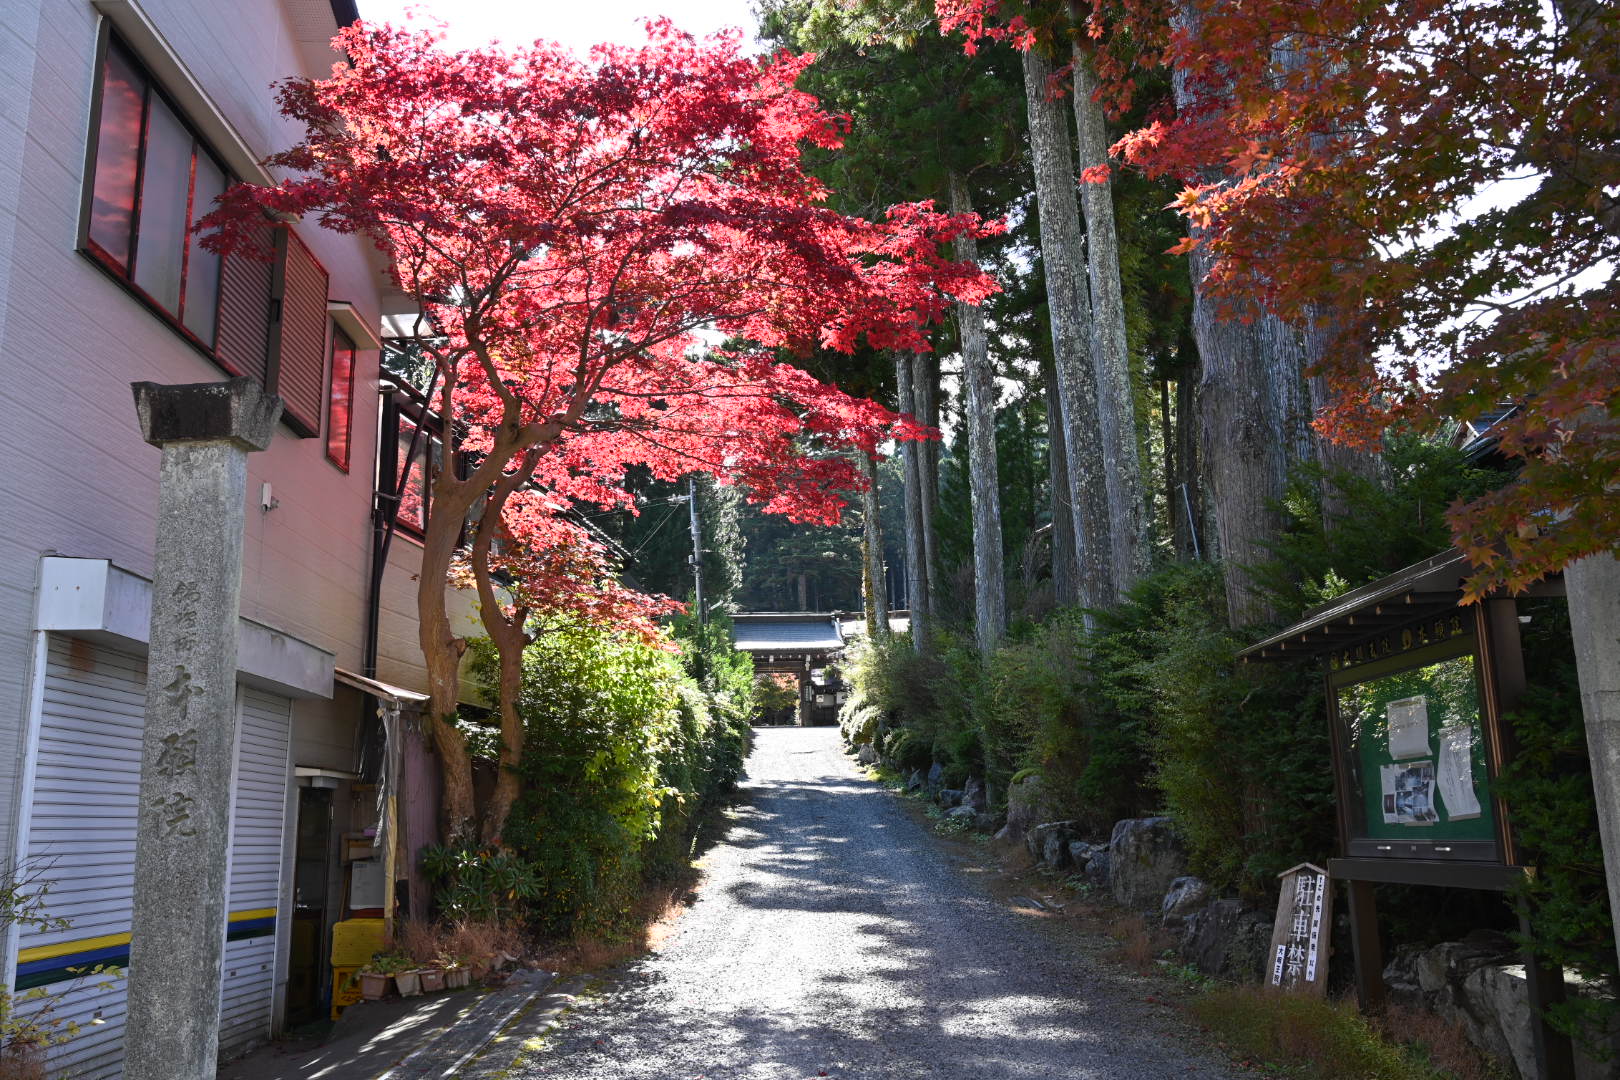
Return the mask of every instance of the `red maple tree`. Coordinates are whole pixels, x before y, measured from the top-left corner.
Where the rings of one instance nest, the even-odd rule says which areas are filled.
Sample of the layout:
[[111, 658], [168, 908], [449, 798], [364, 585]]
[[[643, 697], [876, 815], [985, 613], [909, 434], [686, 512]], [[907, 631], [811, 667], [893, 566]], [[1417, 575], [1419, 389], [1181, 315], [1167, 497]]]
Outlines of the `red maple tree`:
[[[1392, 424], [1435, 429], [1517, 407], [1489, 431], [1524, 465], [1514, 482], [1449, 514], [1456, 541], [1474, 562], [1471, 595], [1502, 585], [1516, 590], [1584, 555], [1615, 549], [1620, 500], [1616, 482], [1620, 429], [1620, 298], [1613, 273], [1620, 246], [1620, 80], [1620, 11], [1589, 0], [1375, 3], [1353, 0], [1218, 3], [1207, 0], [1131, 0], [1110, 33], [1129, 40], [1139, 60], [1169, 65], [1197, 102], [1126, 136], [1115, 149], [1128, 163], [1188, 181], [1176, 206], [1196, 229], [1180, 250], [1204, 243], [1215, 258], [1204, 285], [1210, 296], [1256, 299], [1297, 326], [1318, 319], [1336, 335], [1321, 368], [1336, 389], [1337, 405], [1316, 423], [1341, 441], [1373, 445]], [[1128, 92], [1129, 70], [1117, 62], [1107, 72], [1117, 93]]]
[[[324, 227], [373, 237], [430, 329], [422, 345], [438, 372], [435, 410], [460, 427], [472, 463], [465, 478], [440, 468], [432, 485], [418, 597], [421, 645], [428, 672], [432, 734], [444, 769], [444, 839], [472, 843], [479, 833], [465, 740], [455, 724], [463, 640], [447, 617], [446, 590], [464, 520], [475, 521], [468, 561], [498, 646], [521, 642], [527, 615], [539, 603], [644, 625], [661, 603], [612, 587], [600, 554], [555, 518], [563, 504], [625, 505], [624, 469], [636, 463], [664, 480], [701, 468], [747, 488], [769, 510], [804, 520], [835, 520], [843, 501], [836, 492], [860, 485], [842, 451], [923, 432], [872, 402], [854, 399], [777, 359], [785, 350], [928, 347], [922, 330], [953, 298], [980, 301], [995, 287], [977, 268], [944, 260], [940, 245], [983, 224], [918, 205], [897, 206], [879, 223], [841, 215], [823, 205], [827, 192], [799, 166], [802, 146], [837, 146], [841, 123], [792, 85], [808, 59], [746, 57], [735, 34], [700, 42], [657, 20], [642, 47], [597, 46], [584, 61], [552, 44], [446, 52], [435, 32], [356, 23], [333, 41], [350, 60], [325, 80], [291, 79], [278, 88], [282, 110], [306, 129], [302, 141], [269, 161], [291, 175], [274, 187], [237, 186], [209, 221], [224, 248], [247, 245], [264, 213], [317, 217]], [[523, 583], [503, 597], [489, 576], [503, 556]], [[521, 748], [515, 714], [502, 716], [508, 753]], [[747, 345], [706, 350], [705, 332]], [[501, 820], [487, 816], [482, 837], [498, 841]]]
[[1321, 368], [1336, 391], [1337, 405], [1316, 421], [1323, 432], [1352, 445], [1375, 445], [1392, 424], [1433, 430], [1516, 407], [1489, 431], [1523, 467], [1514, 483], [1450, 512], [1456, 541], [1475, 563], [1469, 592], [1526, 585], [1584, 555], [1615, 549], [1620, 512], [1620, 299], [1614, 271], [1620, 252], [1620, 110], [1620, 9], [1592, 0], [1420, 0], [1396, 5], [1359, 0], [1124, 0], [1120, 3], [937, 0], [943, 27], [1022, 45], [1053, 29], [1089, 40], [1106, 101], [1116, 114], [1129, 104], [1141, 69], [1167, 67], [1192, 100], [1176, 111], [1163, 102], [1150, 122], [1114, 147], [1123, 162], [1187, 183], [1175, 205], [1193, 228], [1177, 251], [1204, 244], [1214, 262], [1200, 287], [1236, 312], [1253, 299], [1291, 323], [1329, 328], [1335, 339]]

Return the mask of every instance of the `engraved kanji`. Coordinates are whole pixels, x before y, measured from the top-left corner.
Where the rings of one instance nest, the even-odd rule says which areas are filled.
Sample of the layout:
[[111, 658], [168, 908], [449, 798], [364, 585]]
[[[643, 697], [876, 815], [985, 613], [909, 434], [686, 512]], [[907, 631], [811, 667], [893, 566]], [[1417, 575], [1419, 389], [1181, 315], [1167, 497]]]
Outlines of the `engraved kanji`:
[[188, 728], [184, 732], [168, 734], [161, 739], [161, 748], [155, 766], [158, 773], [167, 777], [173, 777], [196, 774], [197, 768], [197, 728]]
[[176, 837], [189, 837], [197, 835], [191, 817], [192, 810], [197, 800], [193, 797], [177, 791], [166, 797], [158, 799], [154, 805], [158, 815], [160, 837], [166, 839]]
[[168, 704], [178, 712], [178, 719], [182, 722], [188, 718], [191, 701], [204, 692], [203, 688], [195, 684], [188, 668], [182, 664], [176, 664], [173, 679], [161, 689]]

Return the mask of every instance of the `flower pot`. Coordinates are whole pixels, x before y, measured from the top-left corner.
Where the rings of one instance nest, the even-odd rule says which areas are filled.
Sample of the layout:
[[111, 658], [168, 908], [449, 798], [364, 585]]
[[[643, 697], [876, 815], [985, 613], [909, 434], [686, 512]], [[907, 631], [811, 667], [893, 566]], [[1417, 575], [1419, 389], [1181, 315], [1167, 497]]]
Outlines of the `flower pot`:
[[446, 986], [446, 973], [440, 968], [424, 968], [419, 971], [422, 991], [426, 993], [436, 993], [444, 990]]
[[359, 979], [362, 999], [369, 1001], [379, 1000], [387, 994], [392, 977], [390, 975], [372, 972], [360, 972]]
[[461, 989], [469, 986], [471, 974], [470, 969], [466, 967], [456, 967], [445, 970], [446, 987], [450, 989]]
[[422, 992], [420, 972], [416, 971], [405, 971], [397, 973], [394, 977], [397, 989], [401, 997], [410, 997], [419, 996]]

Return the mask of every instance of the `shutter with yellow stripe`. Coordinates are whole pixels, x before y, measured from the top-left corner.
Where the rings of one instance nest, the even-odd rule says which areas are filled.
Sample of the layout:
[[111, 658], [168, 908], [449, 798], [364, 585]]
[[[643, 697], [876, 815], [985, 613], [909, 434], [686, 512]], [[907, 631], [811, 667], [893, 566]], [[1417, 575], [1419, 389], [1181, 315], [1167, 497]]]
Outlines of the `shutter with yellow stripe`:
[[[20, 934], [16, 990], [38, 987], [57, 998], [52, 1015], [79, 1024], [80, 1033], [51, 1051], [51, 1074], [94, 1080], [118, 1076], [124, 1036], [125, 982], [85, 973], [97, 965], [125, 966], [132, 927], [133, 873], [146, 677], [144, 658], [78, 638], [51, 636], [27, 833], [26, 859], [48, 886], [48, 915], [69, 920], [63, 929], [24, 928]], [[239, 694], [240, 731], [231, 839], [221, 1029], [221, 1053], [231, 1053], [269, 1035], [274, 989], [274, 949], [283, 818], [287, 790], [291, 700], [243, 687]], [[37, 1011], [43, 1001], [23, 1000], [18, 1012]]]

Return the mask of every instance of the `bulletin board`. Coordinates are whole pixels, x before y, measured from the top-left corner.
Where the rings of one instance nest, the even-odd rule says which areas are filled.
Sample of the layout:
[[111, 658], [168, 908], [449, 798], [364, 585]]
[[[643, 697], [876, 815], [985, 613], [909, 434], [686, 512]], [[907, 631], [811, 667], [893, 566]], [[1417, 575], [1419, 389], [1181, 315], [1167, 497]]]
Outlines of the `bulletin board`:
[[1468, 635], [1334, 673], [1329, 682], [1336, 723], [1344, 802], [1344, 823], [1349, 854], [1366, 857], [1500, 861], [1497, 809], [1492, 794], [1492, 743], [1475, 636]]

